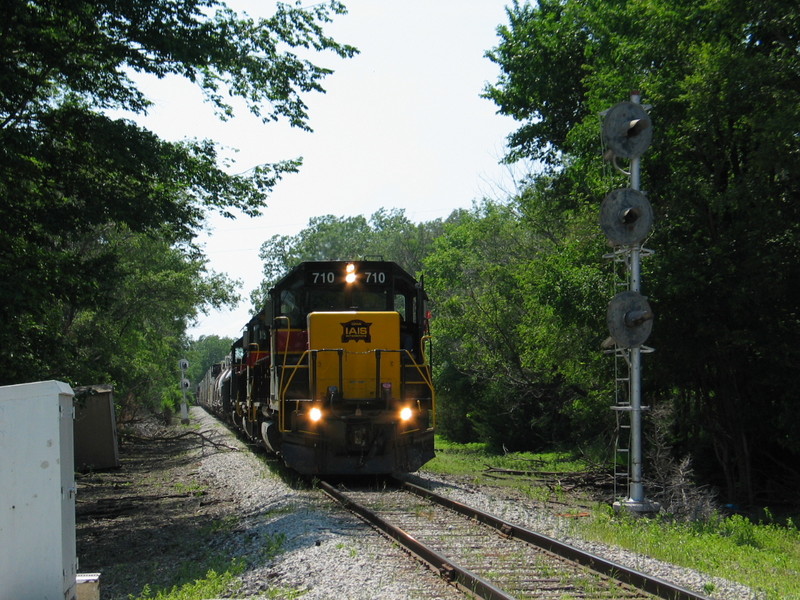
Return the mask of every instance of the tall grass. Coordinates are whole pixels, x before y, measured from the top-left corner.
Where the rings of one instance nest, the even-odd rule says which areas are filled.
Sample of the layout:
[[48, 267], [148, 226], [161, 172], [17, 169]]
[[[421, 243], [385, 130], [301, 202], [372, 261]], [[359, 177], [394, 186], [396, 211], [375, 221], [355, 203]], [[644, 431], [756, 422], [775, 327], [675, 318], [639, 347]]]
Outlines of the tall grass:
[[[674, 522], [664, 517], [638, 518], [624, 512], [616, 513], [608, 507], [598, 507], [590, 518], [574, 524], [574, 531], [585, 538], [621, 546], [636, 552], [743, 584], [755, 590], [757, 598], [767, 600], [800, 600], [800, 533], [791, 518], [784, 524], [769, 522], [754, 522], [742, 515], [718, 515], [705, 522]], [[705, 591], [712, 593], [714, 588]]]
[[154, 589], [149, 585], [145, 586], [139, 596], [129, 596], [129, 600], [196, 600], [204, 598], [219, 597], [228, 592], [236, 589], [236, 577], [244, 572], [246, 566], [244, 559], [234, 559], [226, 563], [217, 557], [201, 566], [189, 562], [183, 563], [175, 576], [175, 580], [180, 582], [172, 585]]
[[[663, 514], [652, 518], [638, 518], [626, 512], [615, 512], [607, 503], [593, 507], [588, 518], [570, 520], [573, 532], [583, 538], [623, 547], [661, 560], [740, 583], [753, 589], [758, 600], [800, 600], [800, 532], [792, 519], [776, 520], [765, 510], [763, 518], [755, 521], [739, 514], [727, 515], [716, 513], [704, 521], [678, 522]], [[513, 453], [494, 455], [488, 452], [482, 444], [455, 444], [437, 439], [437, 457], [423, 468], [434, 473], [463, 476], [482, 485], [514, 487], [529, 497], [544, 501], [553, 490], [541, 486], [541, 493], [537, 495], [536, 477], [532, 476], [494, 480], [487, 476], [487, 468], [521, 469], [521, 465], [531, 465], [530, 471], [565, 472], [579, 472], [588, 468], [584, 461], [564, 453]], [[705, 592], [713, 594], [713, 584], [709, 583]]]

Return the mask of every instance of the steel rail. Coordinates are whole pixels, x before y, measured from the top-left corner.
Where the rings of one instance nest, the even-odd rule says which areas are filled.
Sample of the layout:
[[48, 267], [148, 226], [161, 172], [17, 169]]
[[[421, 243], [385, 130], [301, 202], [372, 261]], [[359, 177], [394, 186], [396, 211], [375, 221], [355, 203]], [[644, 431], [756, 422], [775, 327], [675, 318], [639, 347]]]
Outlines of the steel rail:
[[516, 538], [549, 551], [566, 559], [571, 560], [595, 571], [667, 600], [712, 600], [707, 596], [702, 595], [654, 576], [649, 575], [579, 549], [544, 535], [510, 523], [492, 515], [450, 499], [419, 486], [397, 479], [404, 489], [425, 498], [495, 529], [504, 536]]
[[326, 482], [320, 480], [319, 487], [327, 494], [346, 508], [377, 528], [431, 568], [447, 581], [453, 584], [466, 593], [488, 600], [514, 600], [514, 598], [488, 581], [460, 566], [426, 546], [401, 529], [389, 523], [365, 507], [355, 502]]

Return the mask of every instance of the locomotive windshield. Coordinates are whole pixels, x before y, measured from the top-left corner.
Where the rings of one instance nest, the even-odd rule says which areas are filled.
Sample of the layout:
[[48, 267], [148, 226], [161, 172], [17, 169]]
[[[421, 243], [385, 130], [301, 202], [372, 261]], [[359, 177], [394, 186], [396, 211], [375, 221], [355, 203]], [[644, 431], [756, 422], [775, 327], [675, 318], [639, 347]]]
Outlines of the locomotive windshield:
[[374, 311], [392, 310], [389, 298], [388, 290], [343, 289], [339, 290], [312, 290], [308, 292], [307, 306], [308, 312], [323, 311], [361, 310]]
[[290, 318], [293, 327], [302, 327], [308, 314], [312, 312], [344, 311], [355, 310], [378, 311], [394, 310], [388, 290], [324, 289], [311, 289], [304, 292], [284, 289], [281, 293], [281, 313]]

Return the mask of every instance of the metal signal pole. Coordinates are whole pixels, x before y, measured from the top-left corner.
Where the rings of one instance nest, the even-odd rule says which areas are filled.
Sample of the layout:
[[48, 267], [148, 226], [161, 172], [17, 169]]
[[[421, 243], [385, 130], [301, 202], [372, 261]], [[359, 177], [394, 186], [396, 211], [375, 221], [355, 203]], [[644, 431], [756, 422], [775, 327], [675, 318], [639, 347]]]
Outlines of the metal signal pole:
[[[642, 442], [641, 363], [642, 345], [651, 332], [653, 315], [646, 298], [641, 295], [641, 273], [642, 243], [652, 227], [652, 210], [646, 196], [640, 192], [640, 157], [649, 146], [652, 138], [652, 130], [649, 117], [641, 105], [639, 92], [632, 92], [630, 102], [623, 102], [606, 111], [603, 126], [603, 139], [609, 149], [606, 157], [613, 161], [616, 168], [630, 177], [630, 188], [615, 191], [608, 195], [601, 206], [600, 224], [611, 244], [620, 248], [616, 253], [606, 256], [618, 258], [623, 256], [628, 269], [628, 291], [617, 294], [609, 304], [607, 320], [616, 353], [621, 353], [628, 365], [628, 389], [627, 403], [613, 407], [629, 414], [630, 443], [626, 476], [628, 480], [628, 498], [614, 503], [616, 509], [624, 508], [636, 512], [651, 512], [659, 510], [659, 505], [646, 499], [644, 491], [642, 462]], [[625, 172], [615, 163], [618, 157], [630, 159], [630, 172]]]
[[[631, 477], [629, 489], [629, 497], [626, 502], [627, 507], [631, 509], [631, 502], [642, 506], [646, 501], [644, 496], [641, 433], [641, 347], [637, 346], [630, 349], [630, 392], [631, 414]], [[630, 291], [640, 294], [641, 282], [641, 244], [636, 244], [631, 248], [630, 263]], [[631, 189], [638, 192], [640, 188], [640, 167], [641, 159], [638, 155], [631, 159], [630, 172], [630, 179]], [[630, 101], [636, 105], [640, 105], [640, 96], [636, 93], [632, 93]]]
[[190, 383], [186, 376], [186, 371], [188, 370], [189, 366], [188, 360], [184, 359], [179, 360], [179, 367], [181, 371], [181, 388], [182, 392], [181, 413], [181, 424], [189, 424], [188, 408], [186, 395], [186, 391], [189, 387]]

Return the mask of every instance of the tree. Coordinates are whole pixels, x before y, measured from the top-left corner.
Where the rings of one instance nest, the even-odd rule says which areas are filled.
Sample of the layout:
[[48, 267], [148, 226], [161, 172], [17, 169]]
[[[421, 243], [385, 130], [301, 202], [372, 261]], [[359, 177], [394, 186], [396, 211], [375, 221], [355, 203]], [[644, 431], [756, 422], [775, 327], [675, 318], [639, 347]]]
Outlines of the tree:
[[362, 256], [370, 234], [368, 223], [364, 216], [346, 217], [336, 217], [332, 214], [309, 218], [308, 225], [296, 235], [275, 235], [263, 243], [258, 254], [264, 264], [263, 268], [265, 279], [251, 297], [254, 307], [259, 307], [271, 286], [296, 265], [303, 261], [340, 260]]
[[[230, 285], [222, 276], [206, 272], [204, 260], [199, 255], [188, 261], [184, 252], [150, 236], [108, 228], [81, 240], [81, 253], [87, 256], [109, 254], [115, 258], [114, 279], [103, 281], [103, 287], [94, 291], [92, 308], [84, 301], [71, 305], [67, 299], [55, 299], [36, 325], [49, 336], [48, 343], [30, 350], [33, 357], [44, 368], [52, 368], [44, 377], [59, 377], [72, 384], [84, 382], [113, 382], [117, 389], [117, 400], [129, 411], [139, 406], [158, 407], [166, 391], [178, 384], [177, 362], [184, 350], [186, 326], [197, 311], [218, 307], [231, 301]], [[24, 364], [12, 363], [7, 376], [25, 377]], [[102, 236], [102, 244], [95, 240]]]
[[540, 0], [535, 7], [517, 2], [508, 9], [509, 25], [499, 28], [500, 44], [487, 55], [503, 69], [499, 82], [487, 88], [486, 95], [523, 124], [509, 139], [509, 155], [543, 158], [555, 181], [553, 202], [557, 211], [574, 210], [576, 203], [597, 202], [611, 189], [625, 185], [602, 167], [598, 145], [599, 112], [625, 98], [630, 89], [641, 90], [651, 109], [656, 141], [643, 159], [642, 182], [656, 210], [657, 222], [649, 244], [658, 254], [645, 265], [645, 286], [658, 315], [650, 343], [659, 350], [649, 363], [645, 390], [650, 402], [668, 401], [676, 405], [676, 450], [694, 454], [700, 475], [724, 485], [731, 500], [754, 501], [758, 490], [775, 489], [788, 476], [797, 481], [798, 473], [784, 467], [800, 455], [796, 419], [785, 418], [796, 410], [791, 368], [800, 358], [795, 340], [800, 332], [800, 297], [794, 283], [800, 275], [797, 202], [800, 180], [798, 122], [800, 82], [797, 29], [800, 11], [795, 3], [773, 0], [755, 5], [733, 0], [708, 2]]
[[234, 300], [228, 280], [205, 272], [205, 263], [192, 242], [209, 209], [231, 217], [236, 213], [257, 214], [281, 176], [298, 170], [298, 158], [256, 168], [244, 175], [229, 175], [218, 164], [216, 147], [209, 141], [167, 142], [128, 121], [110, 119], [104, 111], [115, 107], [143, 113], [150, 104], [128, 75], [133, 72], [162, 77], [175, 74], [198, 84], [223, 119], [233, 114], [231, 98], [237, 98], [265, 121], [284, 119], [294, 126], [309, 130], [303, 94], [322, 91], [321, 82], [331, 71], [295, 54], [328, 51], [345, 58], [356, 52], [324, 35], [323, 25], [345, 10], [337, 1], [305, 9], [278, 3], [274, 16], [257, 21], [238, 15], [216, 0], [142, 0], [115, 2], [80, 0], [73, 2], [11, 0], [0, 7], [0, 246], [0, 354], [5, 365], [2, 384], [55, 376], [73, 383], [95, 383], [101, 376], [150, 401], [178, 358], [186, 326], [198, 310]]
[[306, 227], [294, 236], [278, 235], [273, 236], [262, 244], [259, 255], [264, 264], [264, 279], [258, 288], [251, 293], [251, 300], [255, 308], [260, 307], [269, 289], [276, 281], [299, 263], [305, 261], [361, 259], [368, 257], [378, 257], [396, 262], [413, 275], [421, 270], [423, 259], [432, 247], [433, 241], [441, 232], [442, 224], [440, 220], [415, 224], [406, 217], [402, 209], [379, 209], [368, 219], [361, 215], [352, 217], [338, 217], [331, 215], [312, 217]]
[[[578, 444], [599, 433], [598, 425], [609, 417], [600, 380], [596, 348], [600, 343], [601, 273], [596, 266], [578, 266], [588, 252], [597, 251], [597, 243], [585, 235], [587, 224], [583, 214], [556, 222], [535, 213], [543, 210], [547, 189], [531, 187], [505, 204], [486, 202], [450, 221], [425, 262], [428, 290], [434, 302], [433, 334], [436, 346], [439, 402], [442, 414], [454, 419], [468, 419], [477, 438], [499, 449], [542, 449], [569, 443]], [[463, 439], [466, 435], [463, 422], [439, 420], [444, 434]]]
[[511, 6], [506, 10], [510, 25], [498, 26], [499, 45], [487, 53], [488, 57], [502, 68], [498, 83], [487, 87], [485, 96], [498, 105], [500, 114], [508, 115], [524, 124], [509, 136], [509, 162], [529, 157], [550, 164], [560, 164], [562, 153], [569, 150], [568, 137], [574, 126], [586, 117], [584, 72], [586, 59], [585, 52], [591, 31], [586, 29], [580, 3], [544, 0], [534, 6], [514, 0]]
[[187, 375], [191, 382], [195, 385], [200, 382], [208, 370], [211, 366], [224, 360], [231, 353], [231, 347], [234, 342], [234, 338], [221, 337], [214, 335], [201, 336], [196, 340], [190, 342], [186, 353], [186, 357], [190, 365]]
[[371, 215], [370, 222], [373, 232], [373, 241], [370, 248], [369, 253], [397, 262], [409, 273], [418, 274], [422, 272], [425, 257], [431, 252], [436, 238], [442, 234], [443, 224], [440, 219], [418, 223], [411, 222], [406, 216], [403, 210], [397, 209], [386, 210], [382, 208]]
[[223, 117], [232, 116], [233, 109], [226, 96], [243, 98], [250, 111], [266, 120], [287, 119], [291, 124], [308, 130], [306, 107], [300, 93], [323, 91], [320, 81], [332, 71], [297, 57], [290, 49], [300, 48], [334, 52], [340, 56], [353, 56], [354, 47], [339, 44], [324, 34], [322, 27], [333, 15], [346, 12], [338, 1], [303, 9], [278, 2], [274, 16], [257, 21], [239, 16], [218, 0], [141, 0], [117, 2], [79, 0], [68, 4], [51, 1], [32, 3], [25, 0], [10, 0], [2, 5], [2, 63], [0, 67], [0, 125], [7, 130], [37, 122], [52, 107], [52, 100], [70, 94], [88, 101], [96, 108], [119, 107], [142, 113], [150, 103], [126, 75], [126, 69], [162, 77], [173, 73], [198, 84]]

